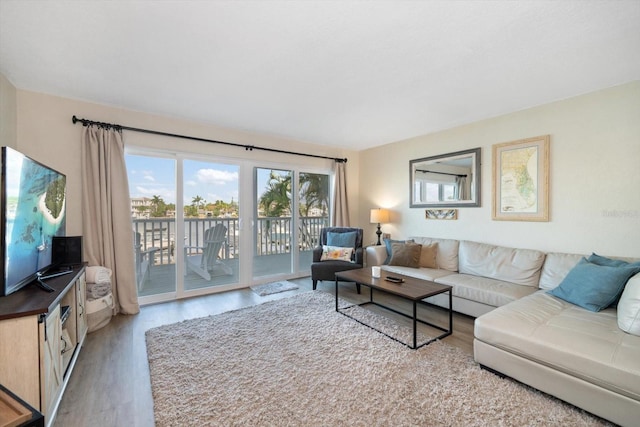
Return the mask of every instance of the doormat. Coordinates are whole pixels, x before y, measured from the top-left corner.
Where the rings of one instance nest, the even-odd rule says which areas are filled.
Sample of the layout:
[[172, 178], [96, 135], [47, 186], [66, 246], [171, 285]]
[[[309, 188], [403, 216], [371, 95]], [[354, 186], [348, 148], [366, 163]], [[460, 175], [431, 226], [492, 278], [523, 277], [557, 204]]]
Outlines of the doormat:
[[292, 290], [298, 289], [298, 285], [294, 283], [284, 280], [286, 281], [279, 281], [255, 286], [251, 286], [252, 291], [256, 293], [261, 296], [264, 296], [287, 291]]

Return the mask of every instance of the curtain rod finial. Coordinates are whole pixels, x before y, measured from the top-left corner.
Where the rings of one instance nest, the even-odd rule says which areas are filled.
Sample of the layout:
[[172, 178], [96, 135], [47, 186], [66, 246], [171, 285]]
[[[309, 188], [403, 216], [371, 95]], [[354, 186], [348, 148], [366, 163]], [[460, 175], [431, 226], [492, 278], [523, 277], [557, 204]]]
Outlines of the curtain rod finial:
[[72, 123], [75, 124], [76, 124], [76, 123], [78, 120], [76, 116], [74, 114], [72, 117]]

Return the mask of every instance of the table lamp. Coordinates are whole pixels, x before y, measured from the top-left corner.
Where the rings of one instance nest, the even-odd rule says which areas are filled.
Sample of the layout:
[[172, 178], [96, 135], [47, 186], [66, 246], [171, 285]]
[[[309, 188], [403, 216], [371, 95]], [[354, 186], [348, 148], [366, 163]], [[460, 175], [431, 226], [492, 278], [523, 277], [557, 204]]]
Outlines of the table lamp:
[[375, 208], [370, 210], [370, 223], [377, 223], [377, 232], [376, 230], [377, 237], [377, 241], [376, 245], [381, 245], [380, 235], [382, 234], [381, 229], [381, 223], [385, 223], [389, 222], [389, 211], [385, 209], [379, 208]]

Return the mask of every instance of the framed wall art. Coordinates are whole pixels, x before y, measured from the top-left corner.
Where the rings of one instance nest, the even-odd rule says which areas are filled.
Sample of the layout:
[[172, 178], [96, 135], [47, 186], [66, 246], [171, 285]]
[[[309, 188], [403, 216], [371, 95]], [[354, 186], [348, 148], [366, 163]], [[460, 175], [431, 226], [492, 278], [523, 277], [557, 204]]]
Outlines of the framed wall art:
[[549, 135], [493, 145], [492, 149], [493, 173], [492, 220], [522, 221], [549, 221]]
[[451, 220], [457, 220], [457, 209], [425, 209], [425, 219]]

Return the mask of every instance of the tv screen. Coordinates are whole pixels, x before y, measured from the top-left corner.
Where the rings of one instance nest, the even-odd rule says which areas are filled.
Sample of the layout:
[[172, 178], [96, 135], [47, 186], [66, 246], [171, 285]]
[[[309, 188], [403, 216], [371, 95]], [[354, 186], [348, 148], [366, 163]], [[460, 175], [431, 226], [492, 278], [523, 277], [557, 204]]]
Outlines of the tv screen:
[[51, 267], [53, 236], [64, 236], [66, 223], [65, 201], [66, 197], [66, 176], [8, 147], [2, 147], [1, 199], [2, 203], [0, 223], [2, 242], [0, 249], [3, 261], [2, 268], [3, 285], [0, 291], [1, 295], [8, 295], [34, 280], [37, 272], [43, 272]]

